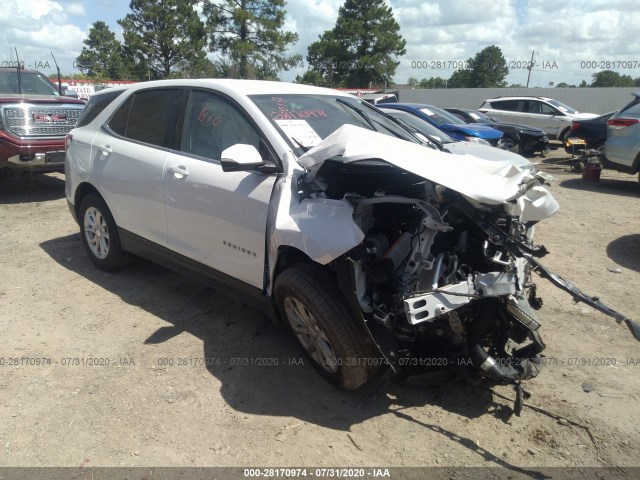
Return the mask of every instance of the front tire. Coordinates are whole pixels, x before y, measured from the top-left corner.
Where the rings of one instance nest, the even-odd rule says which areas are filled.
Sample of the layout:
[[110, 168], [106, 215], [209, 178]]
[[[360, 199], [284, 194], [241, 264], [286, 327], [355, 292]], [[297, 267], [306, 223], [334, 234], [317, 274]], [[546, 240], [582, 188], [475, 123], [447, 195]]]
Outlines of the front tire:
[[129, 264], [131, 260], [122, 248], [115, 222], [106, 204], [102, 198], [94, 194], [88, 194], [81, 202], [79, 211], [80, 231], [83, 245], [91, 261], [99, 268], [106, 271], [112, 271], [120, 269]]
[[521, 147], [519, 139], [509, 134], [505, 134], [500, 140], [499, 146], [500, 148], [517, 154], [521, 154]]
[[325, 272], [311, 264], [299, 263], [282, 272], [276, 279], [274, 291], [278, 309], [311, 360], [314, 367], [325, 379], [345, 390], [354, 390], [365, 384], [373, 370], [371, 364], [373, 359], [366, 335], [358, 325], [345, 304], [332, 278]]

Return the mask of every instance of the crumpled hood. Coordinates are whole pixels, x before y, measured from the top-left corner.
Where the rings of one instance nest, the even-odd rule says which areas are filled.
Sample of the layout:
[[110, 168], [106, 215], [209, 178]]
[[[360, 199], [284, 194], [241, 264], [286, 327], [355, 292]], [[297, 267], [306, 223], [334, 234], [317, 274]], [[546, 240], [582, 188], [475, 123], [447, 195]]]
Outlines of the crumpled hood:
[[512, 165], [523, 168], [533, 168], [531, 162], [522, 156], [507, 150], [505, 150], [490, 146], [477, 143], [462, 141], [457, 141], [444, 144], [444, 148], [453, 154], [460, 155], [471, 155], [503, 166]]
[[343, 125], [298, 159], [299, 164], [309, 170], [306, 181], [311, 182], [326, 159], [340, 160], [344, 163], [348, 163], [374, 159], [381, 160], [456, 191], [472, 201], [487, 205], [509, 205], [510, 210], [520, 217], [521, 221], [537, 221], [550, 216], [558, 211], [559, 206], [551, 194], [542, 186], [533, 186], [535, 182], [530, 170], [521, 168], [508, 163], [485, 160], [471, 155], [458, 155], [434, 150], [396, 138], [351, 125]]

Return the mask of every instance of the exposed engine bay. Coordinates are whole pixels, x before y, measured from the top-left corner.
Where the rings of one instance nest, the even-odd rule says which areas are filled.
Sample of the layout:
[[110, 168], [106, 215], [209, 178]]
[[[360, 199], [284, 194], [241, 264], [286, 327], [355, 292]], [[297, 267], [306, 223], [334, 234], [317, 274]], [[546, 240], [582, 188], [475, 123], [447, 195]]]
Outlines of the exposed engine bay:
[[[365, 324], [387, 364], [395, 371], [407, 374], [443, 370], [471, 370], [491, 377], [501, 383], [517, 384], [538, 374], [541, 365], [540, 354], [546, 347], [540, 335], [541, 324], [534, 311], [543, 306], [531, 277], [534, 271], [570, 293], [576, 301], [582, 301], [626, 324], [640, 341], [640, 330], [635, 322], [603, 305], [597, 298], [585, 295], [578, 288], [542, 266], [536, 259], [548, 252], [533, 243], [534, 224], [558, 211], [556, 202], [544, 188], [545, 177], [535, 172], [512, 172], [503, 176], [516, 193], [502, 201], [485, 201], [492, 193], [479, 192], [475, 198], [418, 174], [411, 165], [403, 169], [390, 164], [385, 156], [364, 158], [356, 151], [351, 155], [358, 160], [344, 161], [350, 144], [324, 141], [317, 150], [323, 149], [324, 161], [313, 164], [312, 174], [300, 179], [297, 188], [300, 202], [327, 199], [347, 201], [353, 208], [353, 221], [365, 236], [361, 243], [333, 260], [330, 265], [337, 273], [339, 283], [356, 316]], [[441, 177], [446, 181], [454, 177], [445, 172]]]

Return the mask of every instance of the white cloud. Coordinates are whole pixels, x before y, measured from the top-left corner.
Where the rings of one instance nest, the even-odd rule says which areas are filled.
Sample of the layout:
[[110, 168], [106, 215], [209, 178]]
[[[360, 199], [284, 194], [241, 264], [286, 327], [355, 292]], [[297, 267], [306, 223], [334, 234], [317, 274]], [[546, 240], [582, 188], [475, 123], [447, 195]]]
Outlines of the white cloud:
[[[401, 33], [407, 42], [406, 55], [401, 58], [395, 79], [401, 83], [411, 76], [422, 78], [434, 76], [449, 77], [453, 69], [412, 69], [412, 62], [429, 60], [464, 61], [490, 44], [498, 45], [508, 61], [521, 62], [529, 59], [533, 49], [538, 63], [531, 75], [533, 84], [547, 85], [548, 81], [578, 83], [600, 69], [590, 70], [579, 67], [581, 61], [640, 61], [640, 11], [630, 7], [628, 0], [575, 0], [565, 4], [552, 0], [429, 0], [387, 0], [401, 28]], [[121, 29], [115, 21], [127, 15], [129, 0], [0, 0], [0, 60], [10, 60], [14, 55], [13, 46], [17, 47], [22, 57], [32, 60], [48, 60], [52, 49], [64, 72], [73, 72], [72, 62], [81, 50], [90, 26], [97, 20], [104, 20], [117, 35], [121, 37]], [[343, 0], [288, 0], [285, 29], [298, 33], [299, 41], [291, 47], [290, 54], [301, 54], [306, 65], [307, 47], [326, 30], [333, 28]], [[513, 68], [507, 81], [525, 83], [528, 71]], [[306, 68], [300, 68], [282, 74], [283, 79], [292, 80]], [[635, 77], [640, 76], [640, 68], [631, 71], [617, 70]], [[547, 65], [557, 64], [555, 68], [543, 68], [543, 61]]]
[[[15, 58], [14, 47], [18, 50], [20, 57], [28, 68], [40, 68], [44, 73], [48, 73], [54, 69], [50, 51], [53, 52], [64, 71], [72, 71], [73, 60], [80, 52], [85, 33], [80, 27], [70, 22], [64, 8], [61, 3], [49, 0], [0, 0], [0, 25], [2, 29], [0, 36], [0, 41], [3, 45], [0, 49], [0, 60], [9, 60]], [[83, 8], [81, 3], [71, 9]]]
[[86, 16], [86, 10], [83, 4], [81, 3], [71, 3], [67, 4], [65, 9], [66, 11], [69, 15], [82, 16]]

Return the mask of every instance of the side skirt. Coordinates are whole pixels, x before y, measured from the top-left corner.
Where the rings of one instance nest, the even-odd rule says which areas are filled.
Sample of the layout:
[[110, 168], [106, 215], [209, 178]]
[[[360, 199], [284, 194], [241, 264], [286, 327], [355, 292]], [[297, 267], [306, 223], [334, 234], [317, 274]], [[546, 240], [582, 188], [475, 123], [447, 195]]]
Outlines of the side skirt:
[[274, 320], [277, 318], [271, 298], [258, 288], [247, 284], [228, 275], [168, 249], [124, 229], [119, 229], [120, 238], [124, 250], [170, 269], [178, 273], [224, 293], [240, 301], [257, 308]]

